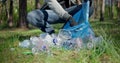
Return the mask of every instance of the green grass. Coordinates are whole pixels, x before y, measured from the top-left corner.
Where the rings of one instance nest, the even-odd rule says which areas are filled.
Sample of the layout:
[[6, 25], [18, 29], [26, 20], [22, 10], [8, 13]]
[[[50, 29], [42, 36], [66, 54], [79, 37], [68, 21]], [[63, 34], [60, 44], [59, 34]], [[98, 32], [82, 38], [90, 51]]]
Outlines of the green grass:
[[[61, 48], [57, 49], [58, 48], [51, 48], [51, 53], [42, 52], [37, 55], [29, 54], [24, 54], [24, 52], [30, 52], [30, 50], [29, 49], [21, 48], [18, 46], [19, 42], [25, 39], [29, 39], [29, 37], [33, 36], [37, 36], [41, 33], [42, 33], [39, 29], [27, 30], [25, 30], [17, 29], [13, 31], [14, 30], [4, 30], [0, 31], [0, 63], [119, 63], [120, 59], [120, 49], [119, 45], [120, 39], [120, 29], [119, 22], [115, 21], [108, 21], [104, 22], [92, 21], [91, 24], [93, 28], [93, 29], [97, 36], [101, 35], [105, 38], [104, 39], [101, 44], [97, 47], [92, 49], [83, 49], [79, 51], [73, 50], [65, 50]], [[61, 26], [61, 24], [58, 24], [56, 25], [60, 27], [56, 27], [56, 32], [57, 30], [57, 33]], [[56, 26], [55, 24], [54, 27]]]

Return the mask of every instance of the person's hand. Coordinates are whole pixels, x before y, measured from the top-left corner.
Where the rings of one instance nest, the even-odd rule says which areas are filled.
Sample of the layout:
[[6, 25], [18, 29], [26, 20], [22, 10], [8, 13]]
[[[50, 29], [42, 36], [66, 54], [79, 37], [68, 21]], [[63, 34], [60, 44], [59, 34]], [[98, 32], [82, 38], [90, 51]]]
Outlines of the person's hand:
[[71, 27], [77, 25], [77, 23], [72, 16], [71, 18], [70, 16], [69, 22], [70, 20], [70, 25]]

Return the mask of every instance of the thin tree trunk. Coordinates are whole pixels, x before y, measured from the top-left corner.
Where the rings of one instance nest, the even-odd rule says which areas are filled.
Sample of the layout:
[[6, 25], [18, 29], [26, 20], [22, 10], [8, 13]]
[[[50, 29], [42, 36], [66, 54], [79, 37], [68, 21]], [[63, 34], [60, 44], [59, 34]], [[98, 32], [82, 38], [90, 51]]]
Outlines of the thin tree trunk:
[[7, 18], [8, 14], [8, 8], [6, 2], [5, 2], [4, 6], [5, 4], [5, 12], [6, 14], [5, 15]]
[[118, 18], [119, 22], [120, 20], [120, 1], [118, 1], [117, 6]]
[[11, 27], [13, 26], [13, 0], [10, 0], [10, 5], [9, 9], [8, 22], [8, 26]]
[[108, 15], [110, 18], [111, 20], [113, 17], [113, 0], [109, 0], [109, 11]]
[[113, 12], [114, 14], [113, 9], [114, 11], [113, 6], [114, 8], [113, 4], [114, 4], [113, 0], [111, 0], [111, 19], [113, 19]]
[[115, 6], [114, 8], [115, 4], [115, 0], [112, 0], [112, 17], [114, 20], [114, 12], [115, 12], [114, 10]]
[[23, 28], [28, 28], [28, 25], [26, 17], [27, 15], [27, 0], [19, 0], [19, 18], [18, 27]]
[[2, 18], [1, 13], [1, 9], [2, 5], [0, 3], [0, 24], [2, 23], [1, 16]]
[[101, 0], [100, 5], [100, 21], [104, 21], [104, 16], [105, 4], [105, 0]]
[[39, 0], [35, 0], [35, 9], [40, 9], [41, 7], [39, 2], [41, 2]]
[[112, 15], [111, 14], [111, 9], [110, 8], [111, 4], [111, 0], [108, 0], [109, 4], [108, 9], [108, 16]]
[[94, 19], [98, 18], [99, 13], [98, 15], [99, 11], [98, 13], [99, 7], [99, 3], [98, 5], [99, 0], [94, 0]]

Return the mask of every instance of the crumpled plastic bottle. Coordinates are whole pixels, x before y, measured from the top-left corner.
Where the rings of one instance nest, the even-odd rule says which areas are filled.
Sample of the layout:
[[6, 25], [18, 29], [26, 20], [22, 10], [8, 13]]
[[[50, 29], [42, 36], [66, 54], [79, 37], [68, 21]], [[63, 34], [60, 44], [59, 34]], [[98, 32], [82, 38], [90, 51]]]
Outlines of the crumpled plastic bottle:
[[82, 48], [83, 44], [82, 39], [80, 38], [73, 38], [69, 40], [67, 40], [67, 41], [62, 43], [62, 47], [66, 49], [73, 49], [77, 50]]
[[55, 44], [51, 41], [53, 41], [53, 37], [47, 33], [42, 33], [44, 34], [40, 34], [40, 38], [44, 40], [42, 41], [47, 43], [46, 44], [50, 45], [48, 46], [53, 46]]
[[30, 39], [32, 43], [34, 46], [32, 48], [32, 53], [35, 54], [40, 53], [42, 51], [47, 51], [49, 47], [49, 43], [48, 45], [46, 41], [43, 41], [45, 40], [40, 37], [31, 37]]
[[29, 38], [31, 39], [30, 40], [32, 44], [32, 47], [36, 46], [38, 43], [39, 42], [42, 40], [38, 37], [34, 36], [33, 36]]
[[59, 40], [59, 44], [63, 44], [62, 43], [67, 41], [72, 38], [72, 35], [70, 31], [63, 29], [61, 29], [58, 34], [58, 38], [57, 39]]
[[72, 36], [71, 32], [65, 29], [61, 29], [59, 32], [58, 37], [60, 37], [62, 39], [67, 40], [72, 38]]
[[19, 43], [20, 48], [21, 47], [26, 48], [30, 48], [31, 44], [30, 40], [25, 40]]
[[48, 51], [48, 49], [47, 45], [43, 45], [39, 47], [34, 47], [32, 48], [32, 52], [33, 54], [37, 54], [44, 51]]
[[101, 36], [97, 37], [94, 37], [92, 40], [93, 44], [96, 46], [100, 45], [102, 43], [103, 37]]
[[88, 49], [92, 49], [94, 47], [98, 46], [102, 43], [103, 37], [102, 36], [96, 37], [93, 36], [89, 38], [89, 42], [87, 43], [87, 47]]
[[83, 40], [80, 38], [75, 38], [76, 46], [77, 49], [79, 49], [83, 48]]

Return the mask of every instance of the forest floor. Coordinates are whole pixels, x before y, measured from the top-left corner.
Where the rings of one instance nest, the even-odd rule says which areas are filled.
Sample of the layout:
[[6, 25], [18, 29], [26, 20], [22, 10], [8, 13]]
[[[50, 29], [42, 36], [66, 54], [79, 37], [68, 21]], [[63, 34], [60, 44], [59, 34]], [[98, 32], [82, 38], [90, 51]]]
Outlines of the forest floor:
[[[5, 29], [0, 31], [0, 63], [119, 63], [120, 61], [120, 45], [119, 47], [120, 41], [120, 22], [116, 21], [110, 21], [111, 20], [102, 22], [96, 21], [92, 21], [90, 22], [93, 29], [96, 35], [96, 36], [100, 36], [100, 35], [104, 37], [103, 43], [100, 47], [88, 50], [84, 49], [79, 51], [71, 50], [67, 50], [52, 48], [51, 50], [51, 54], [50, 54], [43, 52], [37, 55], [29, 54], [23, 54], [26, 52], [30, 52], [30, 50], [24, 48], [20, 48], [19, 46], [19, 42], [24, 40], [27, 39], [28, 39], [32, 36], [37, 36], [41, 33], [43, 33], [38, 29], [25, 30], [23, 29]], [[56, 24], [54, 26], [57, 32], [61, 27], [62, 24]], [[58, 27], [55, 26], [57, 25]]]

